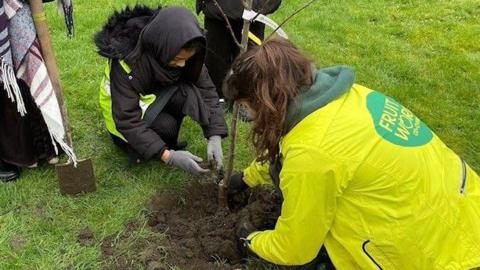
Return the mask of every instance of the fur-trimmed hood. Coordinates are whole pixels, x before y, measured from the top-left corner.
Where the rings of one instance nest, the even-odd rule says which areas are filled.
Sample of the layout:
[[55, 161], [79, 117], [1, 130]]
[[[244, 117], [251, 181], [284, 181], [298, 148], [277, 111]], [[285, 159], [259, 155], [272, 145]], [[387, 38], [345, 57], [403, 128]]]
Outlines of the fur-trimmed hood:
[[97, 47], [97, 52], [102, 56], [111, 59], [124, 59], [135, 48], [141, 31], [150, 20], [155, 13], [161, 9], [160, 5], [155, 9], [142, 5], [135, 5], [113, 13], [100, 31], [95, 34], [94, 41]]

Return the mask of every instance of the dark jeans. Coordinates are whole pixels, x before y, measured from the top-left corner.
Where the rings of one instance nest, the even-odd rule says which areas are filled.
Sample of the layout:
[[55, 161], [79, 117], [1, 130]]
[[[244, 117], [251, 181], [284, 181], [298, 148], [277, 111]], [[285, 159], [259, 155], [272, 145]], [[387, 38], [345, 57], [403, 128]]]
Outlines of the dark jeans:
[[[186, 98], [186, 97], [182, 95], [181, 91], [177, 91], [171, 98], [164, 108], [155, 119], [149, 128], [156, 132], [165, 143], [168, 149], [177, 149], [179, 131], [184, 117], [185, 116], [182, 111]], [[141, 155], [134, 149], [134, 147], [116, 136], [111, 134], [112, 139], [115, 145], [116, 145], [126, 153], [131, 163], [140, 163], [143, 159]]]
[[[207, 41], [207, 46], [206, 59], [205, 63], [211, 78], [217, 90], [219, 97], [223, 98], [222, 85], [223, 81], [234, 60], [238, 55], [240, 51], [238, 46], [235, 44], [225, 21], [205, 17], [205, 27], [207, 31], [206, 37]], [[261, 23], [255, 22], [251, 24], [250, 31], [258, 37], [263, 40], [264, 36], [265, 25]], [[240, 41], [243, 24], [243, 20], [230, 20], [233, 30], [238, 41]]]
[[329, 257], [325, 248], [326, 247], [322, 247], [319, 253], [315, 259], [311, 262], [305, 265], [301, 266], [297, 266], [289, 268], [289, 269], [296, 270], [335, 270], [335, 268], [332, 263]]

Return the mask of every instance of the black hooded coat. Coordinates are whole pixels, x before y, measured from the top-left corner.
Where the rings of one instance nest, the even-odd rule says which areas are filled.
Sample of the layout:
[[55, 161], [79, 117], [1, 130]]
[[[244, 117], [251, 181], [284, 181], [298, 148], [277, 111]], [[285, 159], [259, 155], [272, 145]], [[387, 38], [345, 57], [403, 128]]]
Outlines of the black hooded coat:
[[[143, 118], [142, 111], [139, 105], [140, 95], [154, 94], [165, 98], [165, 91], [172, 92], [180, 91], [185, 96], [186, 101], [182, 111], [200, 124], [206, 138], [216, 135], [227, 137], [227, 127], [215, 88], [204, 65], [205, 51], [205, 40], [203, 32], [194, 16], [187, 9], [176, 7], [160, 9], [154, 11], [141, 5], [114, 14], [100, 32], [95, 36], [95, 40], [99, 54], [111, 60], [110, 83], [113, 119], [117, 129], [134, 149], [145, 159], [149, 159], [155, 155], [161, 154], [166, 147], [165, 143], [159, 135], [149, 127], [149, 122], [144, 118], [151, 117], [148, 110]], [[193, 40], [198, 40], [203, 48], [187, 61], [185, 68], [175, 69], [168, 67], [168, 63], [173, 59], [184, 45]], [[125, 60], [131, 69], [130, 74], [120, 65], [119, 60]]]

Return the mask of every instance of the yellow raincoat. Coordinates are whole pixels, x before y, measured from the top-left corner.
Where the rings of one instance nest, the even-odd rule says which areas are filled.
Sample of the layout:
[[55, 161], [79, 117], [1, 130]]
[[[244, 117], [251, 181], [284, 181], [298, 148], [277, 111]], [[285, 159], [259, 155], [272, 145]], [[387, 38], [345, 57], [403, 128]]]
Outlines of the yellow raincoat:
[[[393, 99], [354, 83], [348, 90], [332, 101], [307, 115], [291, 130], [286, 134], [281, 142], [282, 169], [280, 173], [280, 189], [284, 198], [281, 215], [274, 230], [255, 232], [249, 235], [250, 249], [259, 256], [273, 263], [283, 265], [303, 265], [313, 260], [324, 244], [336, 269], [469, 269], [480, 266], [480, 178], [466, 163], [443, 143], [432, 131], [411, 112]], [[271, 182], [267, 166], [254, 163], [243, 172], [245, 181], [250, 187]]]

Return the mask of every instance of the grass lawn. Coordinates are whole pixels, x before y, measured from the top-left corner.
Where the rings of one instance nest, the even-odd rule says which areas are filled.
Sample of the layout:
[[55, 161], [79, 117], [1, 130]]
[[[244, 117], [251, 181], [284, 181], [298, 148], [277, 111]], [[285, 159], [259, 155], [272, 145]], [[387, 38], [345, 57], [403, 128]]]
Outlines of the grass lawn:
[[[52, 4], [47, 5], [48, 19], [60, 68], [74, 134], [74, 143], [78, 157], [92, 157], [98, 181], [98, 192], [80, 197], [68, 197], [59, 195], [54, 168], [45, 165], [36, 170], [24, 170], [21, 179], [16, 183], [0, 185], [0, 269], [98, 269], [104, 267], [100, 245], [103, 238], [122, 231], [129, 220], [144, 220], [142, 211], [146, 201], [156, 190], [172, 188], [182, 184], [188, 175], [155, 162], [131, 167], [126, 158], [111, 142], [105, 131], [98, 103], [98, 89], [105, 60], [96, 54], [92, 37], [113, 10], [137, 2], [128, 0], [76, 0], [75, 5], [76, 36], [71, 41], [66, 38], [63, 17], [57, 15]], [[318, 1], [284, 27], [292, 40], [312, 56], [319, 67], [346, 63], [357, 70], [357, 82], [395, 97], [419, 116], [451, 147], [480, 172], [480, 24], [480, 4], [474, 0], [398, 0], [394, 1], [372, 0], [346, 0], [342, 1]], [[206, 141], [202, 137], [200, 128], [190, 121], [184, 126], [181, 137], [189, 142], [189, 150], [206, 158]], [[236, 165], [238, 169], [244, 168], [252, 157], [247, 138], [248, 125], [242, 124], [238, 159]], [[273, 17], [279, 21], [307, 0], [285, 0], [283, 6]], [[78, 233], [87, 226], [94, 232], [96, 243], [88, 247], [80, 245], [77, 240]], [[146, 4], [185, 5], [193, 11], [195, 1], [150, 1]], [[151, 234], [147, 227], [136, 231], [131, 238], [130, 244]], [[124, 250], [128, 253], [128, 242]]]

